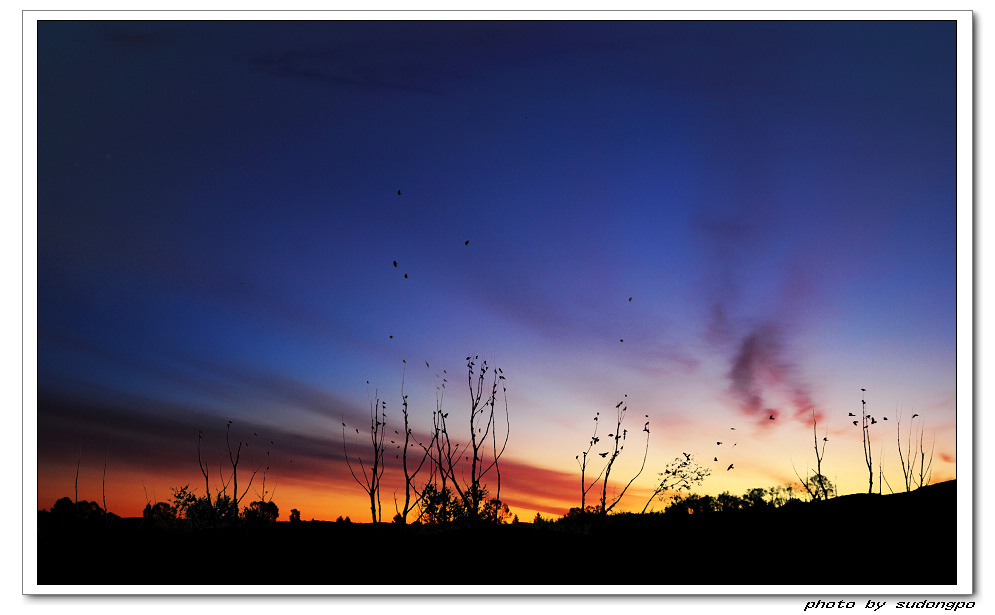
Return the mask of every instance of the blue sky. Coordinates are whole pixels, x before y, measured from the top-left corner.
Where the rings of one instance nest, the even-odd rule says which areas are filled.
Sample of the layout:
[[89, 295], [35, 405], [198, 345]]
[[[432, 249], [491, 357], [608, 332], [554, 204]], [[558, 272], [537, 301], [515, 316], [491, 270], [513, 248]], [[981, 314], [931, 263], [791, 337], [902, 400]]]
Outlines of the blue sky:
[[[683, 451], [718, 460], [702, 492], [738, 492], [792, 481], [812, 463], [812, 411], [829, 440], [824, 469], [844, 493], [867, 488], [860, 433], [845, 415], [860, 411], [861, 387], [874, 416], [920, 415], [928, 442], [935, 436], [934, 479], [956, 478], [957, 136], [955, 22], [88, 22], [40, 22], [38, 32], [38, 391], [39, 508], [70, 492], [77, 455], [87, 469], [86, 499], [97, 499], [105, 456], [114, 486], [110, 509], [139, 515], [149, 487], [202, 486], [195, 456], [199, 429], [219, 452], [228, 420], [259, 466], [266, 447], [280, 510], [297, 507], [307, 519], [362, 514], [362, 495], [343, 462], [341, 421], [360, 429], [368, 419], [368, 394], [387, 398], [391, 425], [397, 425], [402, 372], [416, 430], [428, 432], [443, 377], [446, 410], [467, 413], [466, 356], [476, 356], [504, 369], [511, 426], [501, 496], [522, 516], [562, 514], [580, 498], [577, 456], [587, 444], [595, 417], [627, 399], [629, 432], [651, 420], [647, 466], [624, 503], [640, 510], [665, 464]], [[900, 481], [892, 424], [873, 435], [893, 487]], [[612, 471], [629, 478], [640, 467], [642, 440]]]

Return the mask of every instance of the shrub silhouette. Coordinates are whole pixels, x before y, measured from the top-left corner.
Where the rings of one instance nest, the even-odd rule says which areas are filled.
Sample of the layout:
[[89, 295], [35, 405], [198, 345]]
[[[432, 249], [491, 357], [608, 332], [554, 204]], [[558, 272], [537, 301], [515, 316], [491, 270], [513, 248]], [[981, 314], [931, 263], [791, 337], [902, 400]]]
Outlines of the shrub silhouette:
[[694, 494], [682, 495], [684, 494], [677, 494], [664, 510], [664, 514], [677, 515], [713, 513], [720, 509], [718, 502], [711, 496], [707, 495], [701, 496]]
[[269, 527], [273, 525], [279, 516], [279, 511], [277, 505], [271, 501], [255, 501], [243, 510], [243, 520], [244, 524], [250, 527]]
[[143, 524], [148, 524], [149, 527], [160, 529], [175, 529], [178, 525], [178, 517], [177, 510], [169, 503], [160, 501], [154, 504], [147, 503], [143, 511]]
[[[422, 513], [419, 519], [426, 525], [442, 528], [505, 524], [510, 516], [510, 508], [497, 498], [489, 498], [487, 490], [481, 487], [476, 497], [462, 496], [446, 487], [439, 489], [434, 483], [427, 483], [422, 490]], [[478, 507], [475, 511], [472, 506]]]
[[810, 496], [811, 500], [824, 500], [832, 498], [836, 495], [836, 489], [834, 484], [825, 476], [821, 474], [815, 473], [804, 480], [803, 485]]
[[105, 522], [105, 511], [95, 502], [81, 500], [75, 503], [69, 497], [63, 497], [56, 501], [49, 512], [52, 522], [61, 526], [91, 526], [96, 527]]

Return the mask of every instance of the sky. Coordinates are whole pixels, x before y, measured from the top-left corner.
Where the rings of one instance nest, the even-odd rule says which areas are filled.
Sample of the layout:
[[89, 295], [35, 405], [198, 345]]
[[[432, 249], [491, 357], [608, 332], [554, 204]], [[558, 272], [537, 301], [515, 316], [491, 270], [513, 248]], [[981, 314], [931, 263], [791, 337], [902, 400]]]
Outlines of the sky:
[[[239, 490], [257, 469], [243, 505], [269, 492], [285, 520], [293, 507], [305, 518], [370, 520], [368, 500], [345, 461], [369, 458], [370, 403], [386, 400], [388, 434], [402, 430], [402, 394], [416, 440], [429, 441], [434, 410], [442, 407], [453, 439], [469, 439], [468, 362], [500, 369], [498, 438], [508, 437], [500, 463], [500, 496], [522, 520], [560, 516], [581, 502], [579, 457], [598, 429], [586, 476], [599, 473], [621, 403], [626, 446], [612, 468], [609, 494], [618, 494], [635, 475], [618, 509], [642, 511], [667, 464], [688, 452], [712, 471], [696, 492], [714, 495], [796, 482], [815, 468], [813, 416], [823, 453], [822, 470], [843, 494], [868, 490], [860, 417], [863, 400], [870, 415], [875, 490], [904, 490], [897, 440], [921, 428], [934, 482], [957, 478], [957, 222], [956, 27], [953, 21], [329, 21], [41, 21], [37, 49], [37, 502], [45, 510], [61, 497], [78, 495], [129, 517], [185, 484], [203, 494], [198, 444], [214, 490], [231, 474], [225, 435], [239, 448]], [[399, 461], [388, 452], [381, 499], [386, 520], [404, 491]]]

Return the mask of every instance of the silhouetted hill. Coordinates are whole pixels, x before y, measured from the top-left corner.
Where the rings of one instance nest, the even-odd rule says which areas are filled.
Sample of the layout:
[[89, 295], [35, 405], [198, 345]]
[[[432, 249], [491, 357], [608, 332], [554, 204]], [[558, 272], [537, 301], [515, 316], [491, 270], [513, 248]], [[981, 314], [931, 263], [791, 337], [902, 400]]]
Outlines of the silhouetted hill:
[[956, 584], [956, 481], [950, 481], [908, 493], [884, 495], [848, 495], [824, 502], [800, 503], [775, 509], [682, 515], [664, 514], [622, 514], [583, 524], [512, 524], [487, 528], [434, 531], [424, 527], [322, 522], [277, 523], [271, 528], [215, 531], [151, 531], [134, 520], [118, 519], [111, 530], [73, 527], [39, 528], [39, 584], [161, 584], [442, 585], [573, 584], [692, 585], [829, 585]]

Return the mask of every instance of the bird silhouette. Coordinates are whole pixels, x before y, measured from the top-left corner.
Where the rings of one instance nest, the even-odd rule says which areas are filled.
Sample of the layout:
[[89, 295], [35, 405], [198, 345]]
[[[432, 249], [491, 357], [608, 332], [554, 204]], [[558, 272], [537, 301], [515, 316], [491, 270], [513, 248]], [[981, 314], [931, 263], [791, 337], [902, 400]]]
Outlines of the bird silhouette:
[[853, 420], [853, 424], [856, 426], [858, 423], [859, 422], [855, 420], [854, 422]]
[[720, 445], [723, 443], [721, 441], [716, 441], [718, 442], [715, 444]]
[[824, 441], [828, 441], [828, 438], [824, 437], [823, 441], [824, 439]]
[[737, 429], [733, 427], [729, 429], [734, 430]]
[[466, 239], [465, 244], [467, 247], [470, 242], [469, 241], [469, 240], [467, 240]]
[[888, 419], [887, 417], [883, 417], [883, 420], [888, 420]]
[[393, 262], [393, 266], [396, 268], [398, 263], [397, 262], [395, 259]]
[[716, 461], [717, 463], [718, 460], [716, 456], [714, 459], [714, 461]]
[[871, 424], [876, 424], [877, 421], [872, 417], [871, 422]]
[[775, 417], [772, 415], [770, 415], [769, 418], [769, 420], [775, 420]]
[[393, 335], [390, 335], [389, 338], [392, 339], [393, 339]]
[[632, 297], [629, 297], [628, 301], [631, 302], [632, 302]]
[[602, 458], [606, 457], [608, 454], [608, 452], [604, 452], [599, 454]]
[[848, 416], [855, 416], [855, 414], [851, 412], [852, 413], [848, 413]]
[[426, 367], [429, 368], [429, 363], [426, 361], [425, 360]]
[[408, 274], [406, 272], [404, 275], [405, 280], [406, 279], [408, 278]]
[[686, 453], [681, 452], [684, 454], [687, 460], [690, 460], [691, 455]]
[[863, 392], [864, 391], [866, 391], [866, 389], [864, 388], [859, 389]]
[[620, 343], [624, 342], [624, 339], [620, 339]]
[[916, 414], [913, 414], [912, 418], [914, 418], [920, 415]]
[[400, 188], [397, 192], [397, 195], [401, 195], [401, 191]]
[[733, 470], [734, 464], [730, 464], [730, 465], [727, 469], [727, 471], [731, 470], [732, 468]]

